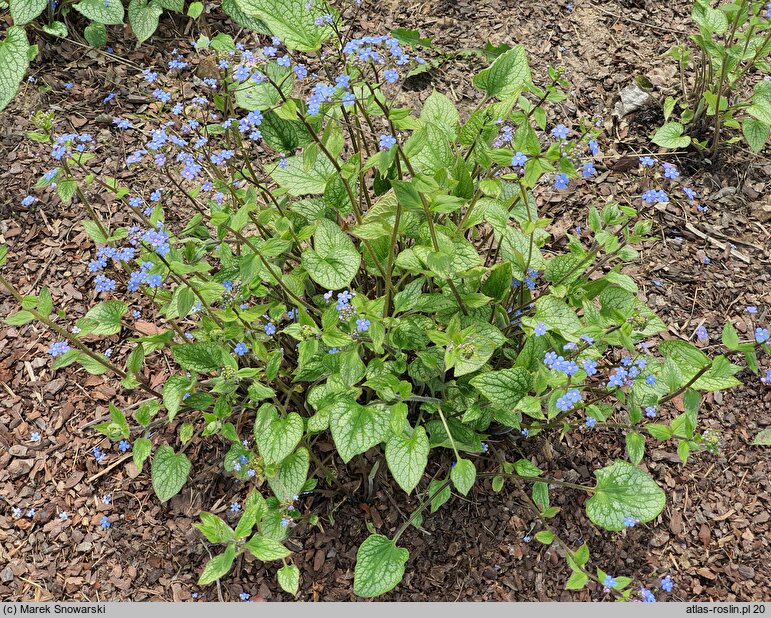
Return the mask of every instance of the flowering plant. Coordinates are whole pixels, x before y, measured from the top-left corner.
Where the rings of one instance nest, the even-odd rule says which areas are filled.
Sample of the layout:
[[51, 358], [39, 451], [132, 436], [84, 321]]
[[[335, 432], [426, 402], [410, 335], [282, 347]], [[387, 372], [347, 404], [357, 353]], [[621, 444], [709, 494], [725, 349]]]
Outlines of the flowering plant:
[[[52, 116], [39, 114], [33, 139], [49, 143], [56, 166], [40, 179], [38, 188], [54, 188], [62, 200], [77, 199], [89, 215], [83, 224], [98, 247], [89, 266], [98, 303], [69, 328], [47, 289], [26, 297], [0, 278], [23, 307], [6, 322], [19, 325], [38, 319], [57, 334], [49, 349], [55, 370], [76, 363], [90, 373], [112, 372], [138, 398], [123, 411], [115, 404], [97, 429], [131, 452], [139, 469], [147, 460], [157, 497], [164, 502], [182, 490], [193, 465], [184, 452], [195, 436], [218, 435], [230, 444], [223, 470], [251, 488], [235, 530], [214, 514], [202, 513], [199, 529], [209, 540], [227, 547], [203, 569], [202, 585], [225, 575], [241, 551], [263, 560], [285, 560], [277, 578], [286, 591], [297, 592], [300, 575], [283, 543], [298, 520], [316, 521], [298, 509], [300, 497], [328, 477], [317, 443], [329, 434], [343, 463], [381, 446], [388, 469], [399, 487], [421, 499], [417, 508], [392, 538], [371, 531], [358, 550], [353, 591], [365, 598], [382, 594], [400, 583], [409, 554], [397, 544], [405, 531], [449, 500], [453, 490], [465, 495], [483, 477], [499, 492], [507, 482], [521, 494], [543, 526], [534, 538], [563, 546], [573, 574], [566, 587], [579, 590], [591, 579], [629, 599], [631, 580], [588, 568], [589, 548], [563, 542], [549, 522], [560, 510], [550, 504], [551, 492], [562, 487], [587, 493], [586, 514], [599, 527], [614, 532], [655, 519], [665, 506], [665, 493], [642, 467], [648, 438], [674, 444], [684, 463], [692, 452], [716, 447], [715, 437], [698, 433], [699, 392], [735, 387], [740, 366], [678, 338], [649, 343], [665, 326], [637, 296], [636, 282], [622, 272], [652, 229], [635, 207], [611, 202], [589, 209], [587, 228], [568, 233], [563, 249], [554, 244], [541, 197], [593, 176], [600, 153], [598, 119], [582, 117], [569, 129], [549, 105], [566, 99], [566, 81], [558, 70], [549, 70], [545, 87], [534, 84], [523, 47], [508, 48], [473, 78], [481, 100], [464, 122], [449, 97], [434, 91], [418, 113], [392, 103], [393, 85], [420, 59], [418, 33], [352, 39], [341, 14], [324, 3], [301, 0], [243, 0], [247, 14], [264, 22], [274, 35], [252, 50], [225, 35], [198, 39], [190, 56], [172, 58], [169, 75], [145, 69], [151, 100], [148, 115], [114, 118], [111, 135], [57, 134]], [[512, 450], [540, 433], [550, 440], [589, 430], [622, 434], [628, 455], [595, 471], [595, 482], [571, 483], [548, 477], [528, 459], [512, 457]], [[128, 131], [140, 132], [144, 145], [126, 158], [133, 175], [152, 183], [145, 197], [87, 167], [106, 142]], [[643, 196], [644, 202], [697, 198], [667, 167], [652, 159], [641, 162], [661, 188]], [[741, 341], [729, 321], [723, 333], [724, 345], [758, 372], [757, 349], [767, 349], [768, 332], [759, 327], [755, 342]], [[114, 194], [134, 221], [118, 228], [100, 218], [88, 195], [96, 191]], [[191, 65], [215, 67], [187, 93], [175, 85]], [[667, 403], [682, 396], [685, 412], [674, 415]], [[109, 351], [95, 351], [102, 337], [110, 337]], [[162, 425], [177, 434], [150, 433]]]
[[[691, 18], [699, 25], [699, 33], [690, 37], [698, 49], [698, 56], [692, 56], [687, 45], [677, 45], [666, 53], [679, 63], [681, 96], [666, 98], [663, 108], [665, 124], [658, 129], [652, 138], [655, 143], [666, 148], [686, 148], [692, 143], [701, 150], [709, 148], [714, 157], [720, 147], [722, 130], [726, 128], [739, 130], [753, 152], [762, 152], [771, 131], [771, 80], [756, 78], [771, 69], [768, 59], [771, 54], [771, 3], [757, 0], [730, 0], [713, 9], [709, 0], [695, 0]], [[753, 84], [752, 93], [747, 99], [743, 97], [742, 90]], [[728, 143], [740, 142], [741, 136], [729, 138]]]

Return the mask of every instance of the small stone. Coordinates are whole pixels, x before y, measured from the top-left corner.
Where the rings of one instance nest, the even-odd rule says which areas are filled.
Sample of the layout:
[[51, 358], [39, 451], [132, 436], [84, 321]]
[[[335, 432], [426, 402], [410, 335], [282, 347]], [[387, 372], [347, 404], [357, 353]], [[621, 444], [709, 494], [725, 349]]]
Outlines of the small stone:
[[9, 565], [0, 573], [0, 580], [4, 583], [8, 583], [14, 580], [14, 574]]

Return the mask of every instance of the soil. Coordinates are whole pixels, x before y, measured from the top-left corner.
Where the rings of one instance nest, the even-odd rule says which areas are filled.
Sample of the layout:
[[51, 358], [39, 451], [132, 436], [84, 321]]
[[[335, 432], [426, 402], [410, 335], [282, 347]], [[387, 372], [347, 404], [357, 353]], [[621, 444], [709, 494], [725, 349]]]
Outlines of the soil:
[[[237, 600], [244, 591], [254, 600], [288, 600], [275, 581], [276, 566], [245, 557], [218, 585], [201, 589], [195, 584], [208, 551], [192, 524], [202, 508], [229, 518], [228, 505], [245, 497], [245, 488], [220, 472], [225, 445], [210, 439], [189, 447], [199, 464], [180, 495], [163, 505], [154, 496], [147, 471], [141, 472], [85, 425], [107, 413], [107, 402], [124, 397], [113, 381], [72, 367], [52, 373], [45, 351], [51, 338], [43, 327], [0, 327], [0, 598], [4, 600]], [[649, 77], [660, 99], [676, 86], [674, 65], [661, 55], [674, 44], [688, 41], [689, 2], [644, 0], [573, 1], [572, 5], [494, 0], [437, 0], [421, 2], [367, 1], [354, 27], [363, 34], [379, 34], [397, 27], [417, 28], [443, 49], [460, 50], [486, 42], [526, 45], [537, 84], [548, 64], [567, 66], [575, 95], [562, 106], [566, 119], [580, 112], [604, 115], [606, 132], [601, 145], [608, 161], [597, 177], [567, 194], [543, 199], [542, 212], [554, 220], [555, 249], [564, 244], [564, 232], [583, 223], [588, 205], [641, 192], [635, 156], [650, 151], [656, 116], [614, 120], [609, 113], [620, 89], [640, 74]], [[700, 411], [700, 428], [721, 432], [719, 454], [698, 453], [684, 467], [670, 450], [653, 446], [646, 468], [667, 491], [667, 506], [658, 520], [615, 535], [598, 531], [583, 514], [583, 496], [574, 490], [552, 491], [553, 503], [562, 508], [554, 523], [570, 543], [589, 542], [593, 563], [612, 574], [633, 574], [640, 585], [657, 588], [660, 577], [671, 575], [676, 587], [661, 600], [771, 600], [770, 450], [750, 443], [771, 418], [771, 389], [749, 372], [742, 372], [743, 387], [707, 396]], [[185, 20], [165, 17], [160, 33], [136, 52], [130, 39], [113, 44], [121, 61], [67, 42], [39, 41], [42, 57], [33, 66], [34, 83], [28, 83], [0, 119], [0, 241], [10, 246], [6, 275], [25, 293], [48, 284], [58, 307], [80, 316], [93, 300], [83, 293], [94, 246], [80, 226], [84, 211], [47, 194], [31, 209], [18, 204], [49, 165], [39, 155], [39, 146], [25, 138], [33, 111], [52, 109], [69, 130], [93, 130], [123, 111], [140, 111], [146, 100], [136, 91], [136, 70], [124, 62], [161, 65], [167, 51], [197, 34]], [[720, 329], [728, 316], [744, 335], [757, 323], [768, 324], [771, 302], [771, 203], [768, 196], [771, 160], [730, 145], [719, 161], [673, 156], [709, 209], [704, 215], [673, 204], [648, 212], [659, 240], [642, 248], [640, 261], [626, 269], [673, 333], [690, 339], [702, 323], [714, 338], [706, 347], [717, 349]], [[513, 486], [495, 494], [485, 479], [465, 498], [458, 496], [400, 539], [411, 555], [403, 582], [381, 599], [410, 601], [551, 600], [612, 600], [594, 584], [579, 592], [563, 590], [569, 573], [559, 548], [528, 540], [540, 529]], [[297, 525], [289, 543], [301, 572], [300, 600], [353, 600], [352, 583], [356, 549], [371, 527], [392, 535], [417, 504], [380, 472], [369, 478], [380, 456], [374, 449], [345, 467], [333, 463], [333, 480], [302, 499], [301, 511], [319, 515], [319, 526]], [[555, 477], [589, 480], [593, 470], [624, 454], [623, 435], [586, 431], [560, 441], [491, 439], [491, 447], [530, 459]], [[483, 65], [479, 59], [464, 57], [406, 83], [398, 97], [417, 106], [435, 87], [469, 110], [478, 99], [466, 76]], [[123, 223], [107, 195], [97, 204], [104, 217]], [[104, 172], [122, 178], [118, 151], [104, 163]], [[0, 316], [16, 311], [13, 300], [0, 291]], [[107, 464], [96, 464], [89, 451], [96, 445], [108, 450]], [[428, 472], [445, 471], [450, 461], [437, 456]], [[11, 509], [36, 509], [32, 517], [13, 518]], [[676, 415], [683, 404], [675, 399], [662, 417]], [[743, 312], [749, 304], [760, 308], [755, 317]], [[106, 531], [98, 524], [104, 514], [112, 524]], [[315, 446], [325, 453], [333, 446], [320, 440]], [[106, 92], [116, 92], [115, 101], [102, 103]], [[29, 440], [33, 430], [43, 435], [40, 443]], [[114, 339], [115, 356], [121, 356], [121, 341]], [[217, 30], [216, 14], [207, 23]]]

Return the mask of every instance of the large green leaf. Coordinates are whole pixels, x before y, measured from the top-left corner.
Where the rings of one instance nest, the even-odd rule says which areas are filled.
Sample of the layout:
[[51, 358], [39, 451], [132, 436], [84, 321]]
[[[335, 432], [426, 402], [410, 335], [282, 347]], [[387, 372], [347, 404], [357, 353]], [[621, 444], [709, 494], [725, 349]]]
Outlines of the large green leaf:
[[149, 1], [145, 0], [130, 0], [128, 7], [128, 18], [132, 29], [137, 39], [138, 46], [152, 35], [156, 31], [159, 22], [159, 18], [163, 11], [163, 7], [154, 0]]
[[474, 377], [470, 382], [485, 397], [498, 406], [509, 409], [513, 408], [521, 398], [526, 395], [531, 385], [531, 374], [526, 370], [519, 367], [514, 368], [487, 372]]
[[255, 421], [254, 432], [259, 451], [267, 464], [279, 463], [292, 453], [302, 437], [303, 433], [303, 420], [297, 413], [291, 412], [284, 418], [278, 417], [275, 408], [270, 405], [263, 405], [260, 410]]
[[546, 295], [536, 301], [536, 312], [535, 319], [538, 321], [543, 321], [551, 331], [556, 331], [564, 335], [569, 335], [574, 334], [581, 330], [582, 326], [574, 310], [563, 301], [551, 295]]
[[102, 302], [90, 309], [84, 317], [76, 322], [81, 331], [81, 335], [112, 335], [118, 333], [121, 329], [121, 319], [128, 309], [128, 305], [122, 301], [114, 300], [111, 300]]
[[308, 450], [302, 446], [294, 453], [283, 460], [279, 467], [278, 473], [268, 477], [268, 481], [271, 488], [276, 497], [282, 501], [292, 501], [296, 495], [300, 493], [306, 481], [308, 473], [310, 458]]
[[318, 156], [311, 167], [307, 169], [302, 156], [298, 157], [287, 157], [285, 167], [278, 166], [270, 173], [274, 179], [282, 188], [286, 188], [290, 195], [296, 196], [311, 195], [320, 195], [324, 193], [327, 183], [336, 172], [332, 163], [325, 156]]
[[409, 438], [402, 434], [391, 436], [386, 443], [385, 454], [388, 466], [394, 478], [402, 489], [408, 493], [412, 491], [421, 479], [428, 461], [429, 443], [424, 427], [418, 426]]
[[201, 342], [199, 343], [183, 344], [172, 346], [172, 353], [176, 361], [182, 368], [199, 373], [207, 373], [219, 370], [230, 364], [229, 357], [219, 345], [208, 342]]
[[[259, 84], [250, 79], [241, 84], [235, 86], [235, 97], [237, 105], [250, 111], [259, 110], [263, 111], [272, 108], [281, 102], [283, 97], [289, 97], [292, 91], [293, 83], [293, 72], [289, 68], [280, 66], [274, 61], [270, 61], [262, 70], [269, 79]], [[278, 90], [273, 84], [278, 85]]]
[[9, 7], [14, 24], [19, 25], [23, 25], [30, 22], [43, 12], [48, 3], [48, 0], [9, 0]]
[[92, 21], [106, 25], [119, 25], [123, 23], [124, 15], [124, 9], [122, 0], [82, 0], [72, 7]]
[[234, 21], [239, 25], [245, 28], [264, 34], [270, 34], [270, 30], [264, 22], [247, 15], [242, 11], [235, 0], [223, 0], [221, 5], [222, 10]]
[[334, 223], [326, 219], [322, 219], [318, 221], [314, 239], [314, 249], [309, 248], [302, 252], [302, 263], [313, 280], [324, 288], [335, 290], [344, 288], [350, 283], [359, 270], [360, 262], [360, 256], [350, 237], [346, 234]]
[[421, 111], [420, 118], [421, 122], [434, 125], [443, 131], [447, 136], [449, 140], [454, 140], [457, 134], [460, 120], [458, 111], [455, 106], [449, 98], [443, 94], [434, 91], [426, 100]]
[[20, 83], [29, 65], [29, 45], [24, 28], [13, 26], [7, 29], [6, 38], [0, 41], [0, 110], [4, 109], [17, 92]]
[[356, 455], [364, 452], [383, 441], [389, 431], [390, 415], [387, 411], [376, 406], [364, 406], [350, 400], [343, 400], [334, 404], [330, 411], [330, 429], [339, 454], [345, 463], [349, 461]]
[[183, 453], [176, 454], [169, 445], [161, 445], [152, 460], [151, 471], [151, 478], [154, 491], [162, 503], [168, 500], [179, 492], [187, 479], [191, 468], [191, 463]]
[[238, 7], [247, 15], [264, 22], [273, 34], [281, 38], [284, 44], [290, 49], [307, 52], [317, 50], [328, 37], [332, 34], [332, 30], [328, 25], [318, 26], [314, 23], [315, 18], [329, 12], [325, 2], [318, 0], [311, 2], [304, 0], [235, 0]]
[[518, 45], [497, 57], [490, 67], [475, 75], [473, 82], [476, 87], [484, 91], [491, 97], [503, 98], [515, 94], [532, 80], [525, 49], [522, 45]]
[[586, 502], [586, 512], [592, 522], [606, 530], [615, 531], [624, 529], [624, 517], [633, 517], [642, 522], [650, 521], [659, 515], [663, 509], [666, 501], [664, 492], [647, 473], [632, 464], [618, 460], [612, 464], [594, 472], [598, 480], [594, 495]]
[[394, 542], [382, 535], [372, 534], [360, 546], [357, 553], [354, 577], [354, 593], [362, 597], [373, 597], [381, 595], [393, 589], [403, 578], [405, 568], [405, 564], [409, 557], [409, 553], [406, 549], [397, 547]]
[[695, 21], [702, 27], [706, 29], [709, 33], [724, 34], [728, 28], [728, 20], [726, 14], [719, 9], [715, 9], [710, 6], [710, 0], [696, 0], [693, 7], [691, 17]]

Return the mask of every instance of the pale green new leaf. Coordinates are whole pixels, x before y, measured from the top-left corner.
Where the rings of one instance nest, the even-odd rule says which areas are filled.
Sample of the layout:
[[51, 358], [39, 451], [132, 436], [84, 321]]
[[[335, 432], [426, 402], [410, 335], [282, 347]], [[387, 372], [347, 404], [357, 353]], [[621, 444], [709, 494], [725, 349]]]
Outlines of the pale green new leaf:
[[463, 458], [459, 458], [451, 470], [450, 476], [454, 485], [464, 496], [468, 494], [476, 479], [476, 469], [474, 464], [469, 460]]
[[690, 144], [690, 137], [683, 135], [684, 127], [680, 123], [674, 122], [668, 122], [659, 128], [651, 139], [656, 144], [665, 148], [674, 149], [687, 148]]
[[223, 553], [211, 559], [205, 566], [198, 581], [198, 585], [206, 585], [213, 582], [227, 574], [231, 567], [236, 554], [235, 546], [231, 543]]
[[141, 472], [143, 467], [144, 461], [150, 456], [151, 452], [152, 444], [149, 439], [142, 437], [138, 437], [132, 445], [133, 462], [139, 472]]
[[752, 445], [763, 446], [771, 446], [771, 427], [767, 427], [758, 433], [753, 440]]
[[81, 335], [91, 334], [94, 335], [112, 335], [118, 333], [121, 329], [121, 319], [128, 309], [128, 305], [122, 301], [114, 300], [110, 300], [101, 302], [88, 311], [84, 317], [78, 320], [77, 324], [81, 331]]
[[304, 250], [301, 256], [303, 265], [313, 280], [326, 289], [335, 290], [347, 287], [359, 270], [360, 262], [360, 256], [350, 237], [346, 234], [334, 223], [326, 219], [319, 219], [314, 236], [314, 248]]
[[154, 491], [161, 502], [165, 502], [178, 493], [187, 480], [191, 467], [191, 463], [183, 453], [176, 454], [169, 445], [162, 445], [157, 450], [151, 465], [151, 478]]
[[624, 528], [624, 517], [633, 517], [642, 522], [650, 521], [660, 514], [666, 501], [664, 492], [647, 473], [632, 464], [622, 461], [615, 461], [614, 463], [594, 472], [597, 482], [595, 493], [586, 503], [586, 512], [591, 521], [606, 530], [617, 531]]
[[362, 597], [373, 597], [381, 595], [393, 589], [403, 578], [406, 563], [409, 557], [409, 553], [406, 549], [397, 547], [394, 542], [382, 535], [372, 534], [360, 546], [357, 553], [354, 577], [354, 593]]
[[299, 585], [300, 573], [298, 567], [294, 565], [286, 565], [278, 570], [277, 575], [278, 582], [282, 589], [292, 595], [296, 595], [299, 589]]
[[494, 404], [503, 408], [511, 409], [526, 395], [531, 385], [531, 374], [526, 370], [519, 367], [497, 371], [491, 371], [475, 376], [470, 382], [480, 393]]
[[124, 9], [122, 0], [82, 0], [73, 6], [73, 8], [92, 21], [106, 25], [119, 25], [123, 23], [124, 15]]
[[411, 492], [419, 482], [425, 470], [428, 461], [429, 443], [424, 427], [418, 426], [409, 438], [402, 434], [391, 436], [386, 443], [385, 454], [389, 469], [400, 487], [407, 493]]
[[17, 92], [20, 83], [29, 65], [29, 59], [28, 52], [30, 48], [24, 28], [13, 26], [7, 29], [6, 37], [0, 43], [0, 111], [4, 109]]

